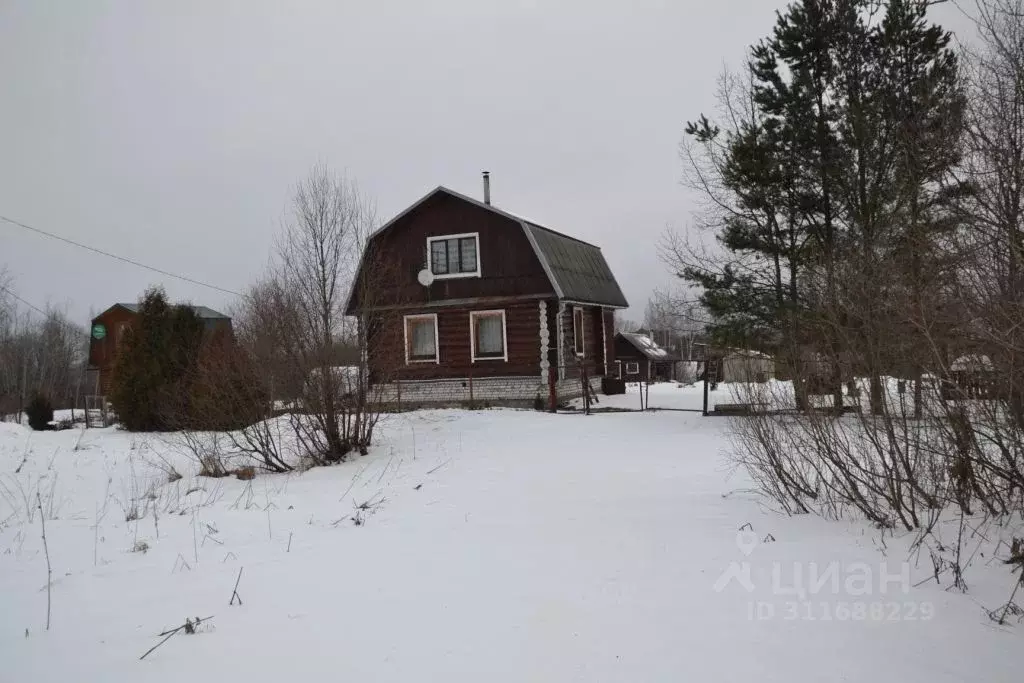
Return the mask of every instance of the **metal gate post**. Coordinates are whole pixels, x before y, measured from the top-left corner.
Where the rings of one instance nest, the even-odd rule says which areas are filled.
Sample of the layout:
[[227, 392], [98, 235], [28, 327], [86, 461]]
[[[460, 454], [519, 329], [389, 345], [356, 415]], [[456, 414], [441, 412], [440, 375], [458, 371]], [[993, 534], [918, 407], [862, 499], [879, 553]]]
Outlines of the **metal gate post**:
[[708, 416], [709, 386], [708, 388], [709, 381], [709, 365], [707, 361], [705, 361], [705, 369], [703, 387], [703, 416]]

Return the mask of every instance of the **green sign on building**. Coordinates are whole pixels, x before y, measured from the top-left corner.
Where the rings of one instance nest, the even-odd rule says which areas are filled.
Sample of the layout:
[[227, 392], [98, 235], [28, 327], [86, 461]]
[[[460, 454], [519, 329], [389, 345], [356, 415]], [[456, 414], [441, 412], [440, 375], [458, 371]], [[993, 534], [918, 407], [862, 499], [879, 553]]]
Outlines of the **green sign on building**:
[[106, 330], [105, 325], [101, 324], [95, 324], [92, 328], [92, 335], [95, 339], [100, 340], [104, 339], [106, 335]]

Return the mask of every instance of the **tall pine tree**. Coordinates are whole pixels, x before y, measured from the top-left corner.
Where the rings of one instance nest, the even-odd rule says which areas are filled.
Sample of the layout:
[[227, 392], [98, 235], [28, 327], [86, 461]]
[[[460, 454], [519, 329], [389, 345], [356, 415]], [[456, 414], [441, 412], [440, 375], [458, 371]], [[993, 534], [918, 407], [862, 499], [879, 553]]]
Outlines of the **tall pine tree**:
[[[880, 375], [896, 370], [901, 355], [906, 358], [908, 311], [924, 304], [931, 238], [942, 227], [939, 182], [957, 160], [955, 141], [960, 125], [956, 59], [948, 49], [949, 35], [926, 21], [924, 5], [910, 0], [892, 0], [884, 5], [868, 0], [799, 0], [780, 13], [771, 35], [752, 49], [749, 117], [724, 133], [706, 117], [688, 125], [686, 133], [702, 145], [719, 145], [716, 185], [730, 196], [713, 204], [722, 212], [716, 238], [729, 253], [716, 271], [707, 267], [682, 269], [681, 275], [704, 289], [702, 299], [712, 318], [712, 328], [728, 343], [746, 338], [775, 346], [800, 374], [828, 376], [835, 408], [842, 409], [841, 377], [852, 372], [872, 377], [872, 406], [881, 410]], [[809, 355], [816, 363], [800, 369], [800, 358]], [[914, 305], [902, 304], [910, 293]]]

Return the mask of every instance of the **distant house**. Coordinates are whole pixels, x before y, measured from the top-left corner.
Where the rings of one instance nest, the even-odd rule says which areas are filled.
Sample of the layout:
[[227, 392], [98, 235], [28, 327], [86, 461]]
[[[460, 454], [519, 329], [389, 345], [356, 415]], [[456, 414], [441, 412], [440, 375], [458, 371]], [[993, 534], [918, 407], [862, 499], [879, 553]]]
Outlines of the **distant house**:
[[709, 341], [706, 336], [694, 330], [684, 331], [641, 327], [634, 332], [648, 336], [657, 344], [679, 358], [683, 362], [696, 362], [700, 363], [704, 361]]
[[[385, 402], [425, 404], [476, 402], [527, 404], [547, 399], [551, 380], [561, 400], [582, 393], [581, 374], [586, 371], [590, 386], [598, 392], [601, 376], [611, 372], [614, 361], [614, 311], [629, 305], [599, 248], [490, 205], [486, 179], [483, 203], [440, 186], [408, 207], [371, 236], [365, 253], [373, 253], [377, 264], [362, 263], [345, 312], [364, 317], [366, 328], [377, 331], [368, 350], [369, 381]], [[388, 269], [388, 278], [370, 278], [380, 268]]]
[[677, 379], [677, 372], [680, 361], [678, 354], [655, 343], [652, 338], [645, 334], [620, 332], [615, 335], [616, 377], [629, 382], [636, 381], [652, 382], [659, 381], [669, 381]]
[[[108, 392], [114, 364], [125, 333], [129, 329], [138, 321], [139, 305], [135, 303], [119, 303], [112, 306], [94, 318], [91, 324], [87, 387], [91, 393], [104, 396]], [[205, 331], [210, 334], [220, 331], [225, 331], [230, 334], [232, 330], [230, 317], [204, 306], [190, 306], [203, 323]]]
[[949, 366], [949, 379], [943, 383], [943, 399], [989, 399], [997, 397], [997, 375], [990, 357], [982, 354], [967, 354], [956, 358]]
[[727, 352], [721, 360], [721, 381], [729, 383], [734, 382], [747, 383], [754, 382], [763, 383], [775, 377], [775, 362], [772, 357], [764, 353], [752, 350], [741, 350], [735, 349]]

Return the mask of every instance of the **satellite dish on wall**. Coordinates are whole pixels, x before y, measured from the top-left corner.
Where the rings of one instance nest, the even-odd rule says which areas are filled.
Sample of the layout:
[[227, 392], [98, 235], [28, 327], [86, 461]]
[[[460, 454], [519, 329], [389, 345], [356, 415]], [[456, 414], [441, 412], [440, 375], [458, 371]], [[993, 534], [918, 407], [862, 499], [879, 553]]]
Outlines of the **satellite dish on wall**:
[[433, 283], [434, 279], [434, 275], [429, 269], [423, 269], [418, 272], [417, 279], [420, 284], [425, 287], [429, 287]]

